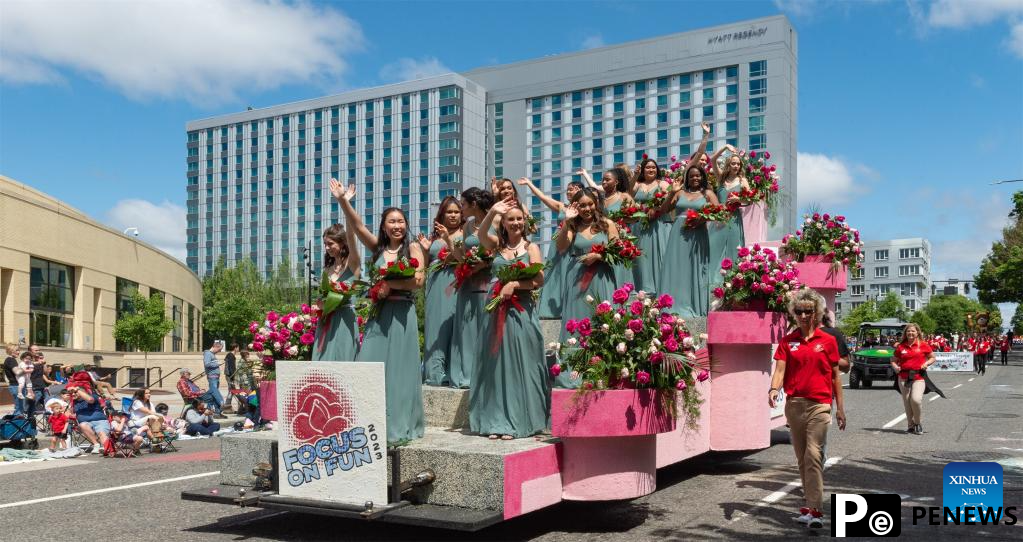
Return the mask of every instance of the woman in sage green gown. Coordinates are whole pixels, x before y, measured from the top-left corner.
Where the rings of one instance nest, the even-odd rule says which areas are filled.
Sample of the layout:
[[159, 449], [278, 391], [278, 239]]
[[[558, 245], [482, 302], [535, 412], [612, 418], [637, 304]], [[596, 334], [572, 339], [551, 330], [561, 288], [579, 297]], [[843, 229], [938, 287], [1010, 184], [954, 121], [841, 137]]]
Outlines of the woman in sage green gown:
[[[731, 220], [717, 225], [709, 230], [710, 240], [711, 287], [721, 284], [723, 277], [718, 270], [721, 261], [726, 258], [734, 260], [737, 256], [738, 246], [745, 246], [742, 215], [741, 207], [733, 211]], [[743, 167], [739, 155], [733, 154], [726, 162], [724, 172], [719, 172], [716, 176], [718, 180], [716, 194], [718, 201], [724, 204], [730, 201], [738, 203], [738, 197], [728, 195], [732, 192], [737, 192], [743, 189], [749, 189], [749, 185], [743, 176]]]
[[[464, 389], [469, 388], [474, 364], [478, 355], [484, 319], [487, 289], [490, 279], [489, 265], [485, 265], [471, 276], [457, 289], [448, 375], [451, 387]], [[493, 204], [493, 194], [473, 186], [462, 193], [461, 207], [466, 220], [462, 233], [463, 245], [456, 248], [456, 258], [461, 259], [468, 250], [479, 245], [479, 233], [477, 229], [482, 219]], [[496, 234], [491, 233], [491, 237], [496, 239]]]
[[[601, 187], [604, 195], [603, 206], [605, 216], [610, 216], [614, 213], [620, 212], [623, 208], [634, 205], [633, 198], [627, 193], [628, 173], [624, 168], [615, 167], [604, 172], [601, 181]], [[632, 267], [616, 266], [614, 270], [615, 276], [614, 286], [619, 286], [627, 282], [632, 283], [634, 279]], [[624, 224], [626, 230], [619, 223], [619, 232], [622, 234], [629, 233], [634, 224]]]
[[332, 179], [330, 185], [332, 193], [339, 202], [348, 222], [360, 240], [371, 253], [370, 263], [379, 269], [404, 257], [416, 265], [417, 271], [413, 277], [404, 279], [380, 281], [379, 292], [382, 298], [378, 303], [379, 312], [366, 323], [363, 339], [355, 361], [384, 363], [385, 375], [387, 442], [392, 445], [422, 437], [425, 427], [422, 398], [422, 361], [418, 340], [418, 323], [413, 292], [422, 286], [426, 258], [419, 243], [411, 242], [406, 217], [400, 209], [392, 207], [383, 210], [379, 230], [375, 236], [362, 222], [350, 201], [355, 195], [354, 184], [344, 190], [336, 180]]
[[[317, 324], [312, 352], [312, 361], [354, 361], [358, 347], [358, 332], [357, 317], [350, 300], [329, 313], [320, 315]], [[331, 282], [343, 282], [351, 284], [360, 274], [358, 253], [353, 229], [346, 230], [341, 224], [333, 224], [322, 233], [325, 250], [323, 275]], [[322, 301], [317, 305], [322, 309]]]
[[[586, 188], [579, 191], [572, 199], [572, 204], [566, 211], [567, 221], [555, 240], [560, 252], [567, 254], [570, 262], [563, 288], [563, 319], [560, 340], [561, 344], [567, 344], [571, 336], [565, 327], [569, 320], [579, 320], [593, 317], [594, 307], [586, 301], [587, 296], [592, 296], [596, 301], [609, 300], [616, 286], [616, 271], [603, 261], [601, 255], [592, 252], [592, 247], [597, 244], [606, 244], [618, 237], [618, 227], [614, 222], [606, 218], [601, 207], [599, 193], [593, 189]], [[578, 388], [579, 380], [573, 378], [565, 371], [555, 377], [554, 387]]]
[[[498, 295], [514, 298], [522, 310], [514, 305], [503, 305], [485, 315], [485, 326], [470, 389], [469, 418], [471, 430], [476, 433], [506, 440], [529, 437], [548, 428], [550, 396], [542, 335], [532, 290], [543, 285], [543, 270], [537, 277], [505, 285]], [[523, 238], [526, 226], [524, 210], [518, 202], [507, 201], [496, 203], [480, 226], [488, 230], [496, 215], [502, 215], [499, 247], [489, 238], [480, 239], [483, 246], [496, 251], [492, 267], [495, 271], [520, 261], [528, 265], [543, 262], [539, 247]]]
[[702, 223], [693, 228], [687, 228], [685, 224], [688, 210], [698, 210], [708, 203], [718, 203], [717, 198], [709, 188], [703, 170], [695, 165], [685, 170], [685, 183], [679, 180], [672, 184], [671, 195], [662, 208], [663, 212], [674, 208], [676, 215], [665, 251], [662, 257], [661, 274], [662, 293], [670, 294], [683, 317], [706, 316], [709, 310], [710, 288], [710, 244], [706, 224]]
[[[562, 286], [565, 279], [565, 273], [568, 266], [567, 258], [559, 252], [552, 238], [547, 250], [544, 286], [541, 291], [538, 310], [540, 319], [561, 319]], [[528, 179], [522, 178], [517, 182], [526, 187], [551, 210], [559, 223], [563, 223], [565, 219], [564, 210], [567, 204], [550, 197]], [[582, 183], [575, 181], [571, 181], [565, 191], [567, 201], [571, 199], [575, 193], [583, 187]]]
[[[454, 280], [454, 256], [449, 256], [445, 263], [428, 274], [426, 281], [424, 336], [424, 380], [427, 385], [436, 386], [449, 385], [450, 353], [452, 343], [456, 300], [456, 292], [452, 284]], [[462, 215], [460, 205], [455, 198], [448, 196], [441, 202], [434, 224], [434, 232], [430, 239], [420, 234], [420, 244], [429, 255], [429, 259], [426, 265], [437, 261], [442, 250], [446, 249], [449, 254], [453, 253], [454, 245], [461, 237]]]
[[[658, 280], [663, 251], [670, 231], [670, 213], [661, 213], [659, 209], [653, 210], [647, 209], [648, 219], [632, 225], [632, 234], [637, 237], [636, 244], [643, 254], [632, 264], [633, 278], [637, 290], [649, 292], [661, 292], [661, 286]], [[637, 178], [632, 190], [634, 200], [645, 207], [649, 207], [657, 192], [668, 194], [669, 184], [663, 179], [659, 166], [653, 159], [648, 158], [641, 161], [636, 174]]]

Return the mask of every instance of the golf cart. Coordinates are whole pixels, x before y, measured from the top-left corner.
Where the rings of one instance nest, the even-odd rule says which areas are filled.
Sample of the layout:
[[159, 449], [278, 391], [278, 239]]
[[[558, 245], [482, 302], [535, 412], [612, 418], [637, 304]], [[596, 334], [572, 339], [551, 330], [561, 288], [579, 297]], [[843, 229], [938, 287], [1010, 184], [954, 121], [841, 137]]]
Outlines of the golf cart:
[[857, 350], [852, 353], [851, 367], [849, 377], [849, 388], [858, 389], [861, 384], [865, 387], [871, 387], [874, 380], [891, 380], [895, 379], [895, 373], [890, 365], [895, 345], [899, 340], [904, 327], [906, 323], [893, 318], [872, 322], [861, 323], [857, 338]]

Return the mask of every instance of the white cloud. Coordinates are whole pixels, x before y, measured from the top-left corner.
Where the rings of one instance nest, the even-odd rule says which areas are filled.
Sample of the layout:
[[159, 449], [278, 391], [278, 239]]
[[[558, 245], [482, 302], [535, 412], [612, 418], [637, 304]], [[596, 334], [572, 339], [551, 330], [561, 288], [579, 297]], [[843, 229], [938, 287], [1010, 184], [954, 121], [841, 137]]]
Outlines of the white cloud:
[[777, 9], [795, 17], [810, 17], [819, 7], [819, 0], [774, 0], [773, 3]]
[[1018, 57], [1023, 58], [1023, 1], [1017, 0], [936, 0], [924, 7], [915, 0], [908, 0], [908, 6], [911, 18], [915, 20], [919, 31], [925, 33], [931, 29], [962, 29], [1006, 21], [1010, 26], [1010, 33], [1004, 44], [1007, 50]]
[[926, 17], [926, 24], [936, 28], [966, 28], [972, 26], [987, 24], [1003, 17], [1023, 14], [1023, 3], [1018, 0], [936, 0], [930, 4]]
[[106, 223], [115, 229], [122, 230], [132, 227], [138, 228], [140, 239], [149, 243], [182, 261], [186, 259], [186, 208], [165, 200], [159, 204], [139, 199], [125, 199], [117, 202], [106, 214]]
[[606, 45], [604, 40], [601, 34], [596, 34], [587, 37], [582, 41], [581, 46], [582, 49], [591, 49], [603, 47]]
[[1007, 45], [1012, 53], [1021, 58], [1023, 58], [1023, 22], [1017, 22], [1012, 28], [1010, 32], [1010, 36], [1007, 41]]
[[440, 60], [434, 57], [424, 57], [420, 59], [408, 58], [402, 58], [395, 62], [385, 65], [380, 71], [380, 78], [385, 81], [390, 82], [397, 82], [421, 79], [453, 72], [452, 70], [444, 65]]
[[826, 207], [844, 203], [867, 192], [869, 188], [863, 179], [876, 179], [877, 173], [864, 165], [848, 163], [841, 158], [821, 154], [798, 152], [797, 157], [798, 197], [797, 205], [801, 209], [813, 203]]
[[304, 82], [338, 85], [348, 68], [345, 57], [361, 48], [364, 40], [359, 25], [332, 7], [316, 7], [305, 2], [289, 3], [276, 0], [233, 0], [229, 2], [208, 2], [200, 0], [157, 1], [143, 2], [5, 2], [0, 20], [0, 80], [15, 83], [50, 83], [61, 80], [60, 72], [73, 71], [101, 81], [133, 99], [182, 98], [191, 102], [210, 105], [235, 101], [240, 91], [270, 89], [286, 84]]
[[1011, 208], [1005, 194], [989, 193], [984, 197], [976, 197], [972, 195], [949, 196], [935, 202], [931, 214], [936, 225], [961, 232], [967, 238], [945, 240], [934, 242], [933, 259], [933, 279], [948, 278], [971, 279], [978, 270], [981, 262], [989, 253], [994, 242], [1002, 238], [1002, 231], [1009, 223], [1008, 214]]

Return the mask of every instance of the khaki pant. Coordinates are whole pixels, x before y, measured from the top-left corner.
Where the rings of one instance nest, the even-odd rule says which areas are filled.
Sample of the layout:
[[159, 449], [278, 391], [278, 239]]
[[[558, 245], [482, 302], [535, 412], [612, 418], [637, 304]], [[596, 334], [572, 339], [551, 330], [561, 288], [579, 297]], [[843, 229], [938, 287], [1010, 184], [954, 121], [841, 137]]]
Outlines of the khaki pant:
[[792, 444], [796, 456], [801, 478], [806, 506], [810, 508], [822, 509], [823, 493], [823, 466], [822, 447], [826, 440], [828, 428], [831, 421], [831, 405], [799, 397], [787, 397], [785, 407], [785, 414], [790, 430]]
[[912, 384], [907, 386], [907, 380], [899, 379], [899, 388], [902, 396], [909, 427], [911, 428], [916, 425], [921, 424], [921, 414], [922, 400], [924, 395], [926, 384], [925, 380], [912, 380]]

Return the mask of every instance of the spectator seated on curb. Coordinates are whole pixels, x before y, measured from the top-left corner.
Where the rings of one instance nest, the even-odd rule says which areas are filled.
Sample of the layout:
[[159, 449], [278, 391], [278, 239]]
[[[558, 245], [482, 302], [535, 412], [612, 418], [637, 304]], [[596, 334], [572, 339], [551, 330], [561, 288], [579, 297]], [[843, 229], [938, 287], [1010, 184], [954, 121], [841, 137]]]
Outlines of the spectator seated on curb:
[[211, 436], [220, 429], [219, 423], [213, 421], [213, 412], [202, 400], [195, 400], [185, 409], [184, 418], [187, 424], [186, 430], [186, 434], [194, 436], [201, 436], [199, 435]]
[[[183, 400], [187, 403], [197, 399], [208, 405], [213, 404], [217, 404], [217, 400], [212, 391], [205, 391], [199, 388], [190, 378], [191, 374], [189, 370], [185, 369], [181, 371], [181, 376], [177, 384], [177, 389]], [[220, 418], [227, 418], [221, 415]]]
[[155, 407], [156, 411], [163, 419], [165, 429], [173, 431], [179, 435], [184, 434], [187, 424], [184, 419], [179, 418], [175, 418], [169, 415], [169, 406], [165, 403], [158, 403]]
[[148, 428], [144, 426], [136, 429], [131, 428], [129, 424], [129, 417], [126, 413], [120, 412], [115, 412], [111, 418], [110, 423], [111, 432], [109, 441], [105, 449], [109, 456], [114, 456], [116, 448], [120, 445], [122, 455], [129, 456], [124, 453], [124, 448], [130, 446], [134, 453], [138, 453], [144, 441], [144, 436]]
[[71, 395], [72, 401], [72, 409], [81, 433], [90, 443], [90, 451], [95, 454], [99, 454], [106, 448], [111, 428], [102, 404], [98, 396], [92, 391], [91, 380], [86, 372], [78, 372], [73, 375], [66, 388]]

